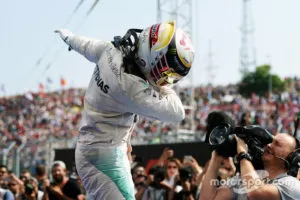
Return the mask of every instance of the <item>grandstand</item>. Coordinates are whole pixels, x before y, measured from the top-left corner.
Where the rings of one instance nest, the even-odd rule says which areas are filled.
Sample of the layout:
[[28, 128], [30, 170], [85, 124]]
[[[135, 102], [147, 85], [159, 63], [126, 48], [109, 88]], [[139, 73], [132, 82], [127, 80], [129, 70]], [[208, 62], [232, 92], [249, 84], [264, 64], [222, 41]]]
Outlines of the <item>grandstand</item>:
[[[0, 100], [0, 126], [1, 152], [1, 163], [6, 164], [18, 174], [24, 169], [30, 169], [39, 164], [50, 164], [54, 157], [54, 149], [65, 148], [74, 148], [76, 143], [76, 138], [78, 134], [78, 128], [81, 117], [81, 113], [85, 89], [71, 88], [60, 91], [42, 94], [36, 93], [25, 94], [17, 96], [3, 97]], [[244, 112], [250, 112], [252, 123], [261, 125], [274, 132], [278, 131], [283, 132], [293, 132], [295, 116], [300, 109], [300, 96], [293, 92], [287, 92], [280, 94], [274, 94], [274, 99], [269, 99], [264, 97], [252, 96], [252, 98], [243, 98], [237, 91], [236, 85], [230, 85], [226, 86], [218, 86], [213, 88], [210, 95], [208, 92], [208, 87], [195, 87], [194, 103], [197, 105], [193, 119], [186, 119], [181, 122], [179, 128], [184, 129], [194, 123], [195, 127], [195, 133], [192, 141], [204, 141], [205, 133], [205, 119], [210, 112], [216, 110], [223, 110], [239, 122]], [[174, 133], [177, 127], [171, 124], [161, 124], [150, 119], [141, 118], [132, 135], [132, 145], [159, 144], [189, 142], [192, 140], [179, 137]], [[188, 88], [181, 88], [180, 97], [183, 102], [190, 101], [189, 92]], [[300, 136], [299, 128], [296, 136]]]

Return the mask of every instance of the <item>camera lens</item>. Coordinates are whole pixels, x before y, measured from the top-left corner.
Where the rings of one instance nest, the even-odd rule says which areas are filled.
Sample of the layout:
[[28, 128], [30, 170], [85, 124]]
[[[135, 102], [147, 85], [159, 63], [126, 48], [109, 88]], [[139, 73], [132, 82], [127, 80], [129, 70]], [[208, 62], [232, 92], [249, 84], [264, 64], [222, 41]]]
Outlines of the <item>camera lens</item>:
[[216, 127], [212, 130], [212, 131], [209, 138], [209, 143], [212, 145], [219, 145], [223, 143], [224, 143], [228, 136], [230, 131], [228, 127], [226, 126], [221, 125]]
[[25, 185], [25, 194], [30, 195], [32, 194], [34, 190], [34, 186], [32, 184], [28, 183]]

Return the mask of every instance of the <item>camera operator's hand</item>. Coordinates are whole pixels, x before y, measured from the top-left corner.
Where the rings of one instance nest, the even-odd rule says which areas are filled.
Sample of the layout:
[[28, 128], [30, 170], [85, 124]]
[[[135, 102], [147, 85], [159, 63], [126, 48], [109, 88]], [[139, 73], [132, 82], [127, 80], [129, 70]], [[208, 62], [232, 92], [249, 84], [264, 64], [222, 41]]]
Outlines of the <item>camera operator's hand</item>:
[[243, 140], [236, 135], [234, 135], [235, 138], [237, 142], [237, 154], [241, 153], [242, 152], [248, 153], [248, 145], [243, 141], [245, 140]]
[[212, 152], [211, 161], [209, 162], [214, 162], [215, 165], [220, 166], [223, 161], [225, 158], [224, 157], [219, 155], [216, 151], [214, 151]]
[[236, 168], [233, 162], [233, 161], [232, 157], [227, 157], [229, 158], [224, 159], [222, 164], [220, 168], [219, 169], [218, 173], [221, 178], [225, 180], [232, 177], [235, 173], [236, 172]]

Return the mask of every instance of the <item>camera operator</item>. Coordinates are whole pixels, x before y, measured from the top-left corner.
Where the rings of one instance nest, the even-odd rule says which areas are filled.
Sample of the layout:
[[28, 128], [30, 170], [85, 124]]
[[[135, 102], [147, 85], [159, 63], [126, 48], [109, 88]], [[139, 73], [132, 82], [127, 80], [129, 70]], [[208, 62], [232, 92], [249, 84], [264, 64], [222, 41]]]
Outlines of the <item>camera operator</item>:
[[42, 200], [44, 194], [43, 192], [38, 190], [38, 182], [35, 178], [31, 177], [25, 180], [23, 185], [24, 189], [23, 188], [24, 192], [19, 198], [16, 199], [19, 200]]
[[163, 200], [172, 199], [171, 197], [171, 193], [172, 189], [164, 180], [166, 176], [166, 171], [164, 167], [157, 165], [158, 166], [154, 166], [149, 170], [146, 184], [143, 192], [138, 198], [136, 194], [136, 199], [149, 200]]
[[194, 175], [195, 173], [192, 167], [188, 166], [183, 166], [179, 171], [179, 180], [174, 189], [174, 200], [194, 200], [197, 194], [198, 185], [197, 187], [196, 182]]
[[212, 152], [212, 156], [202, 186], [199, 200], [233, 200], [237, 199], [240, 200], [244, 199], [263, 200], [267, 199], [270, 200], [296, 200], [300, 199], [300, 182], [295, 178], [287, 174], [287, 164], [286, 164], [288, 155], [294, 151], [299, 147], [294, 137], [287, 134], [277, 134], [271, 143], [265, 146], [265, 149], [262, 158], [265, 170], [269, 174], [268, 181], [266, 182], [260, 179], [251, 162], [251, 157], [248, 153], [248, 148], [245, 142], [241, 139], [235, 136], [237, 143], [237, 159], [240, 163], [242, 186], [240, 181], [238, 187], [243, 187], [238, 189], [237, 190], [236, 185], [226, 184], [218, 187], [211, 182], [217, 178], [217, 173], [220, 165], [224, 159], [229, 159], [221, 156], [215, 151]]

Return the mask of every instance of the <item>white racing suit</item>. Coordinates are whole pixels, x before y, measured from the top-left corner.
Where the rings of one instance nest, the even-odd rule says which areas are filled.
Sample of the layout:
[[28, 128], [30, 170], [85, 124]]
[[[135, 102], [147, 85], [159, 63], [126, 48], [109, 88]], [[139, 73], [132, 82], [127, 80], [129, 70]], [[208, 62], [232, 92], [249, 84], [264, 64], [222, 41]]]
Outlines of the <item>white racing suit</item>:
[[121, 51], [114, 47], [112, 43], [75, 36], [69, 36], [68, 40], [70, 48], [85, 56], [89, 61], [96, 63], [96, 66], [85, 95], [84, 104], [84, 109], [75, 153], [76, 167], [79, 175], [87, 192], [93, 199], [100, 200], [117, 200], [121, 199], [134, 200], [134, 189], [127, 152], [131, 133], [137, 120], [137, 115], [140, 115], [168, 122], [179, 122], [184, 119], [185, 115], [183, 106], [179, 98], [173, 90], [169, 89], [165, 89], [159, 92], [155, 91], [151, 85], [141, 78], [124, 72], [123, 57]]

